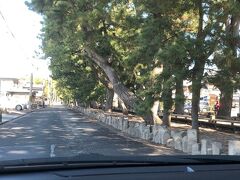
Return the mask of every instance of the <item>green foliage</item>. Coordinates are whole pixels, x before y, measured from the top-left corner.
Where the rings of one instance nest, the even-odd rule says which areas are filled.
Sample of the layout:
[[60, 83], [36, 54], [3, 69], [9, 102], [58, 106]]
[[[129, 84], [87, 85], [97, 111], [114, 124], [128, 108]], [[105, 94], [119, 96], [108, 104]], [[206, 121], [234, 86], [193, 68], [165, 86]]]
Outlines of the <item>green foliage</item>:
[[[239, 2], [232, 0], [228, 1], [222, 0], [207, 1], [209, 0], [195, 1], [173, 0], [141, 0], [120, 0], [116, 1], [110, 0], [104, 0], [100, 1], [88, 0], [59, 1], [55, 0], [33, 0], [27, 5], [33, 10], [43, 15], [44, 19], [41, 38], [43, 42], [42, 47], [47, 57], [51, 57], [51, 68], [53, 77], [57, 82], [58, 91], [62, 98], [80, 101], [86, 103], [93, 101], [104, 102], [106, 87], [102, 80], [109, 80], [100, 67], [91, 61], [84, 51], [84, 47], [88, 46], [104, 58], [126, 87], [132, 91], [138, 98], [134, 108], [136, 112], [143, 115], [150, 112], [155, 100], [161, 100], [165, 110], [170, 110], [173, 104], [172, 93], [176, 88], [176, 84], [185, 80], [189, 80], [193, 82], [192, 90], [197, 103], [199, 101], [198, 94], [201, 84], [207, 80], [213, 83], [222, 90], [228, 88], [239, 89], [239, 76], [240, 68], [239, 58], [236, 54], [236, 42], [239, 42], [239, 37], [230, 33], [230, 29], [226, 29], [226, 21], [231, 16], [239, 16]], [[212, 74], [204, 68], [217, 66], [217, 72]], [[184, 97], [176, 95], [175, 103], [184, 101]]]

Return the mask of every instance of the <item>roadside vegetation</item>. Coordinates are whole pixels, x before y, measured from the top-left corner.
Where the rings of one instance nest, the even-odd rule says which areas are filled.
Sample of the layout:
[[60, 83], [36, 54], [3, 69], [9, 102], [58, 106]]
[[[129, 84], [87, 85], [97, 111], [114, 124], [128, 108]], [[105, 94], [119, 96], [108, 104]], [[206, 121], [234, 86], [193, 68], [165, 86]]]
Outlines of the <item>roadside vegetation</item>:
[[[111, 112], [114, 93], [118, 95], [123, 112], [133, 111], [143, 117], [147, 123], [171, 126], [171, 112], [184, 113], [184, 99], [183, 80], [192, 81], [192, 100], [191, 104], [192, 128], [198, 130], [198, 120], [200, 96], [200, 91], [203, 86], [208, 83], [214, 84], [221, 92], [220, 100], [221, 104], [219, 111], [220, 115], [229, 117], [231, 113], [233, 92], [240, 89], [240, 63], [239, 52], [240, 42], [239, 35], [240, 13], [240, 0], [195, 0], [191, 1], [177, 0], [98, 0], [32, 0], [28, 5], [30, 9], [44, 15], [43, 26], [41, 37], [42, 41], [42, 48], [45, 54], [46, 58], [50, 58], [51, 62], [50, 68], [52, 72], [53, 79], [57, 82], [56, 86], [58, 93], [66, 103], [73, 103], [83, 106], [89, 106], [94, 103]], [[163, 118], [158, 117], [159, 104], [163, 109]], [[176, 94], [173, 99], [173, 90]]]

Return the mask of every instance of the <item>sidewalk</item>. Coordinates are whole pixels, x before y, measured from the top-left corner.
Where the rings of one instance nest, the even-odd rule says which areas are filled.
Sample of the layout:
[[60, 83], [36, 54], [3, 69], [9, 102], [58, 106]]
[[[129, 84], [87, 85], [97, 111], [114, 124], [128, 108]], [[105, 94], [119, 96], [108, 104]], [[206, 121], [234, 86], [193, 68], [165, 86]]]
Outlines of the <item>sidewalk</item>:
[[2, 122], [1, 120], [0, 124], [5, 123], [12, 120], [16, 118], [24, 115], [32, 111], [27, 109], [25, 110], [20, 111], [12, 110], [8, 110], [7, 114], [6, 112], [2, 113]]

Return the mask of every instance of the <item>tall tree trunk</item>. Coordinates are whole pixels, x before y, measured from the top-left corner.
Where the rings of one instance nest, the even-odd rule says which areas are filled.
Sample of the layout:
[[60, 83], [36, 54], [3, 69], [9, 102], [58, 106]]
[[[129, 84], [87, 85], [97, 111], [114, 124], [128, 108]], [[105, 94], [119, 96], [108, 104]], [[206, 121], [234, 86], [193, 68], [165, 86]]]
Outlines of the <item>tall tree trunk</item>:
[[162, 122], [163, 120], [163, 125], [167, 126], [168, 127], [172, 126], [171, 125], [171, 112], [173, 103], [172, 94], [172, 89], [169, 87], [165, 87], [162, 94], [163, 104], [163, 117]]
[[184, 99], [185, 101], [184, 97], [183, 84], [183, 79], [181, 78], [176, 78], [176, 87], [175, 102], [175, 113], [180, 114], [184, 114]]
[[199, 105], [200, 99], [201, 83], [201, 79], [194, 79], [192, 82], [192, 107], [191, 111], [192, 115], [191, 114], [192, 118], [192, 128], [194, 129], [198, 129], [199, 127], [198, 119]]
[[224, 91], [221, 91], [220, 104], [220, 106], [219, 111], [217, 115], [219, 116], [226, 117], [231, 117], [232, 102], [233, 96], [233, 90], [231, 87], [228, 89], [225, 88]]
[[163, 121], [162, 125], [169, 127], [171, 126], [171, 114], [170, 110], [163, 110], [163, 117], [162, 121]]
[[[108, 87], [111, 86], [116, 94], [118, 95], [119, 99], [119, 103], [122, 109], [123, 113], [124, 114], [128, 114], [128, 109], [134, 109], [134, 105], [137, 99], [136, 96], [125, 87], [120, 81], [115, 71], [114, 70], [108, 63], [104, 58], [99, 55], [94, 51], [88, 47], [85, 47], [85, 50], [89, 58], [96, 64], [100, 67], [107, 77], [107, 78], [110, 82], [107, 83], [109, 84], [104, 86]], [[147, 124], [154, 124], [153, 122], [153, 118], [152, 114], [146, 114], [148, 115], [144, 118]]]
[[169, 127], [171, 126], [171, 113], [173, 104], [172, 93], [172, 88], [173, 84], [171, 80], [170, 80], [172, 76], [172, 70], [171, 65], [166, 63], [167, 64], [163, 64], [163, 71], [162, 92], [161, 97], [163, 101], [163, 112], [162, 125]]
[[128, 110], [123, 101], [119, 98], [118, 97], [118, 101], [124, 115], [128, 115]]
[[159, 104], [160, 104], [159, 100], [155, 100], [151, 109], [153, 120], [155, 125], [156, 124], [162, 124], [163, 123], [159, 116], [158, 117]]
[[[228, 20], [226, 24], [226, 33], [228, 37], [227, 43], [229, 48], [231, 51], [233, 58], [229, 60], [233, 61], [237, 61], [236, 60], [238, 56], [237, 50], [239, 41], [239, 35], [240, 17], [240, 13], [237, 14], [233, 15], [232, 14], [230, 21]], [[231, 117], [231, 113], [233, 96], [233, 86], [231, 78], [229, 76], [223, 84], [220, 84], [221, 95], [220, 100], [220, 108], [218, 114], [218, 116], [229, 117]], [[231, 66], [235, 66], [235, 63], [231, 62]], [[232, 71], [233, 74], [237, 73], [233, 71]], [[236, 67], [231, 67], [232, 70], [232, 68], [234, 69]], [[228, 75], [231, 76], [232, 76], [232, 74]]]
[[197, 131], [199, 127], [198, 116], [199, 111], [200, 95], [202, 86], [201, 82], [203, 77], [204, 69], [205, 64], [204, 57], [198, 57], [200, 58], [196, 60], [196, 63], [193, 70], [192, 85], [192, 107], [191, 111], [192, 121], [192, 129], [197, 129]]
[[240, 13], [237, 14], [232, 14], [230, 19], [231, 20], [226, 23], [226, 33], [228, 37], [227, 44], [228, 42], [228, 46], [231, 50], [234, 57], [235, 58], [237, 58], [238, 51], [238, 47], [240, 43], [239, 36], [240, 19]]
[[[192, 111], [191, 109], [192, 117], [192, 129], [194, 129], [198, 130], [199, 126], [198, 118], [199, 106], [200, 98], [201, 86], [201, 82], [203, 77], [204, 67], [206, 62], [207, 57], [208, 58], [204, 53], [200, 54], [195, 55], [197, 56], [193, 56], [193, 60], [195, 64], [193, 69], [192, 80]], [[196, 1], [198, 8], [199, 13], [198, 24], [198, 31], [197, 36], [196, 47], [194, 47], [198, 49], [197, 53], [198, 52], [202, 49], [203, 50], [205, 49], [203, 47], [205, 43], [204, 41], [205, 37], [203, 27], [203, 18], [204, 14], [203, 9], [203, 4], [202, 0], [197, 0], [199, 1]]]
[[114, 92], [113, 101], [113, 108], [117, 108], [115, 109], [121, 108], [120, 105], [119, 99], [117, 94], [115, 93]]
[[103, 57], [98, 54], [93, 50], [88, 47], [85, 47], [85, 50], [89, 58], [97, 64], [105, 73], [111, 83], [112, 83], [114, 92], [117, 94], [127, 107], [128, 108], [133, 109], [134, 103], [136, 102], [136, 98], [133, 93], [129, 91], [127, 87], [122, 84], [119, 78], [114, 70]]
[[[95, 63], [91, 63], [91, 67], [95, 70], [93, 71], [96, 79], [97, 79], [105, 86], [107, 94], [106, 92], [106, 101], [104, 110], [108, 112], [112, 112], [113, 103], [113, 99], [114, 95], [113, 86], [112, 84], [107, 78], [103, 72]], [[102, 105], [104, 104], [102, 101]]]
[[112, 112], [112, 108], [113, 102], [114, 93], [113, 89], [111, 89], [107, 88], [106, 98], [105, 111], [108, 112]]

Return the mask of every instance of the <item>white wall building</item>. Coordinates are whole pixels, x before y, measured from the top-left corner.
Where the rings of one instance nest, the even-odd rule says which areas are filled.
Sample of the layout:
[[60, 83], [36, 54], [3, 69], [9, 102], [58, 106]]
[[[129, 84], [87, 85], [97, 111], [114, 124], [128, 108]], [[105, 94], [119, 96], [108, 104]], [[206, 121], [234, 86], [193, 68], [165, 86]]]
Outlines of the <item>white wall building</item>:
[[[27, 106], [27, 105], [29, 101], [30, 88], [29, 83], [24, 80], [21, 80], [17, 78], [1, 78], [0, 76], [0, 107], [6, 109], [12, 109], [16, 108], [17, 105], [21, 105], [22, 108]], [[34, 97], [42, 97], [43, 95], [44, 86], [42, 85], [34, 85], [32, 90], [33, 90]]]

